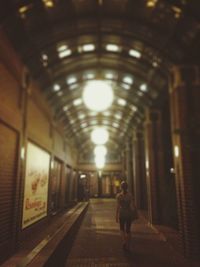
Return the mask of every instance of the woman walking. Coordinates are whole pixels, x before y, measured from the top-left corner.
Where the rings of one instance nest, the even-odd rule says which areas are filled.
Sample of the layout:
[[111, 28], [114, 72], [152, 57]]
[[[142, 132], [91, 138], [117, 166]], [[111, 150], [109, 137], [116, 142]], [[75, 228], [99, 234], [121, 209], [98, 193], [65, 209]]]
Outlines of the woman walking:
[[123, 245], [124, 246], [122, 246], [125, 251], [130, 251], [131, 233], [131, 225], [133, 217], [132, 216], [134, 209], [136, 209], [135, 206], [132, 194], [128, 192], [128, 186], [127, 182], [123, 181], [121, 184], [121, 192], [117, 195], [117, 199], [116, 218], [116, 222], [120, 224], [120, 229], [122, 237]]

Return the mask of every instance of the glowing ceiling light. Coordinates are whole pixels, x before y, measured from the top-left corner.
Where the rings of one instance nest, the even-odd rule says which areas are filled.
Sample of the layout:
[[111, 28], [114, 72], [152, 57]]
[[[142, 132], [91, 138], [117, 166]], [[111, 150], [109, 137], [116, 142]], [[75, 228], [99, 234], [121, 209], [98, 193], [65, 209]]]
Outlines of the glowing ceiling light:
[[79, 114], [78, 117], [80, 119], [84, 119], [86, 116], [83, 114]]
[[66, 81], [68, 85], [70, 85], [76, 82], [77, 82], [77, 78], [74, 76], [72, 76], [66, 79], [68, 80]]
[[89, 79], [94, 79], [95, 78], [95, 74], [93, 73], [85, 73], [84, 76], [84, 78]]
[[119, 124], [115, 122], [111, 125], [114, 127], [118, 128], [119, 126]]
[[110, 107], [113, 101], [113, 91], [111, 86], [105, 82], [103, 81], [97, 80], [95, 81], [89, 81], [86, 85], [83, 92], [83, 100], [85, 104], [89, 109], [100, 112], [101, 111], [105, 110], [109, 107]]
[[142, 92], [146, 92], [147, 90], [147, 85], [146, 84], [142, 84], [140, 87], [140, 89]]
[[83, 45], [78, 48], [79, 52], [90, 52], [95, 50], [95, 45], [93, 44], [87, 44]]
[[57, 93], [58, 96], [62, 96], [63, 95], [63, 91], [62, 93], [61, 91]]
[[133, 78], [130, 76], [126, 76], [123, 78], [123, 82], [124, 82], [131, 85], [132, 83], [133, 85]]
[[60, 85], [58, 84], [56, 84], [53, 86], [53, 90], [56, 92], [60, 90]]
[[57, 50], [59, 53], [64, 51], [68, 49], [68, 46], [64, 44], [63, 44], [59, 46], [58, 46]]
[[122, 114], [118, 113], [114, 115], [115, 118], [119, 120], [122, 118]]
[[110, 72], [108, 72], [105, 74], [105, 78], [108, 79], [113, 79], [114, 77], [114, 73]]
[[122, 84], [122, 87], [127, 90], [128, 90], [132, 87], [128, 84], [124, 84], [126, 83]]
[[105, 144], [108, 140], [109, 136], [108, 132], [105, 128], [99, 127], [95, 129], [94, 129], [91, 134], [91, 139], [94, 144], [101, 145]]
[[139, 91], [136, 93], [140, 96], [143, 96], [143, 92]]
[[147, 7], [152, 8], [153, 6], [154, 8], [158, 0], [147, 0]]
[[97, 156], [101, 156], [105, 157], [105, 156], [107, 153], [107, 148], [103, 145], [99, 145], [97, 146], [96, 146], [94, 150], [94, 154]]
[[83, 123], [79, 126], [82, 128], [84, 128], [88, 126], [88, 124], [87, 123]]
[[106, 47], [107, 52], [108, 51], [115, 52], [119, 52], [120, 51], [120, 47], [118, 45], [114, 44], [107, 44]]
[[58, 53], [59, 58], [63, 58], [71, 55], [72, 51], [69, 49], [59, 52], [59, 55]]
[[96, 167], [99, 169], [100, 169], [104, 168], [105, 164], [105, 162], [101, 162], [97, 161], [96, 163]]
[[141, 53], [139, 51], [132, 49], [130, 50], [129, 51], [129, 55], [136, 58], [141, 58]]
[[133, 112], [137, 111], [137, 107], [133, 105], [130, 106], [130, 107], [132, 111], [135, 111]]
[[63, 107], [63, 111], [67, 111], [69, 108], [67, 105]]
[[125, 99], [119, 98], [117, 101], [117, 103], [121, 106], [125, 106], [127, 102], [126, 101]]
[[51, 8], [54, 7], [54, 2], [51, 0], [42, 0], [44, 4], [47, 8]]
[[79, 99], [75, 99], [73, 102], [74, 105], [77, 106], [81, 104], [82, 104], [82, 99], [78, 98]]

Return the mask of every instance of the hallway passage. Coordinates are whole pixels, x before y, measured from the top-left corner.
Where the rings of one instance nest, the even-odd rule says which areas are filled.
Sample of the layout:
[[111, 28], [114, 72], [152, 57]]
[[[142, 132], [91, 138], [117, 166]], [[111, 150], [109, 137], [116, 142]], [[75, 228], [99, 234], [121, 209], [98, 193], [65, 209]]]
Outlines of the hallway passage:
[[73, 267], [77, 266], [86, 267], [92, 266], [111, 267], [126, 266], [137, 267], [176, 267], [180, 266], [185, 267], [189, 267], [196, 266], [182, 258], [165, 240], [162, 235], [148, 225], [146, 220], [143, 218], [138, 219], [132, 226], [132, 243], [131, 254], [128, 254], [123, 251], [121, 245], [121, 238], [117, 223], [115, 221], [115, 199], [92, 199], [82, 224], [77, 235], [66, 263], [65, 267]]

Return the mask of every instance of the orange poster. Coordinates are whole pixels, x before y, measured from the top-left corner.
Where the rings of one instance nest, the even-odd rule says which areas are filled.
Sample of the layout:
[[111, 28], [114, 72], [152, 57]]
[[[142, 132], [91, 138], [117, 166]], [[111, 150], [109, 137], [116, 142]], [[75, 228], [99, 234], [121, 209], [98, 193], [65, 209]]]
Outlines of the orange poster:
[[50, 155], [46, 152], [37, 146], [29, 142], [27, 146], [26, 159], [26, 165], [25, 180], [24, 193], [23, 214], [22, 225], [22, 229], [30, 225], [39, 220], [47, 215], [47, 211], [48, 189], [49, 175]]

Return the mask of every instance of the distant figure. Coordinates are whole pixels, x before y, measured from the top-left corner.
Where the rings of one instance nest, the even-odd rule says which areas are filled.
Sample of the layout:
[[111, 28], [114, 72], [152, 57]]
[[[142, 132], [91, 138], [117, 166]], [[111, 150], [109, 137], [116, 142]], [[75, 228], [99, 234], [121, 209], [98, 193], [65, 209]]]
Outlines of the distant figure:
[[132, 212], [135, 208], [135, 204], [134, 203], [132, 194], [128, 192], [128, 186], [127, 182], [123, 181], [122, 180], [121, 187], [121, 192], [117, 194], [117, 199], [116, 218], [116, 222], [119, 223], [120, 223], [120, 229], [122, 237], [123, 242], [123, 246], [122, 246], [125, 251], [130, 251], [131, 233], [132, 216]]

